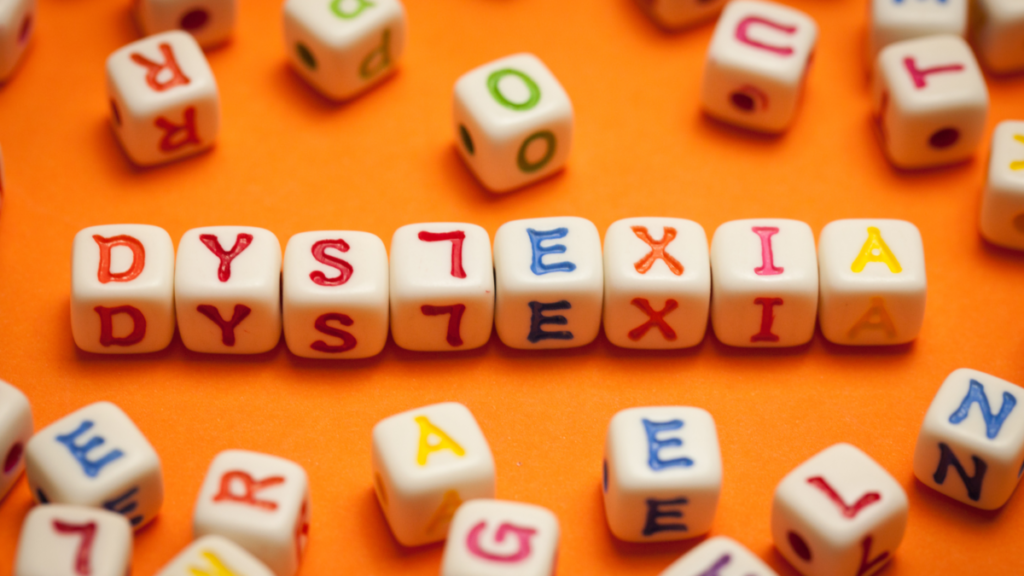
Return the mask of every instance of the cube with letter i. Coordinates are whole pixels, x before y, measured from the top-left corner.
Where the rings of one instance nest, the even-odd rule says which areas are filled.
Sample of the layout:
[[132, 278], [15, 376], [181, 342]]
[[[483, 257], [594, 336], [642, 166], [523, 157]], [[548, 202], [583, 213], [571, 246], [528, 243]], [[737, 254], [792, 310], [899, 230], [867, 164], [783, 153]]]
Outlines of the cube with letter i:
[[946, 34], [964, 37], [967, 31], [968, 15], [968, 0], [870, 0], [870, 19], [868, 35], [868, 52], [869, 62], [873, 62], [881, 50], [892, 43], [928, 36]]
[[26, 445], [33, 434], [33, 419], [29, 401], [23, 393], [12, 385], [0, 380], [0, 502], [13, 486], [25, 468], [24, 454]]
[[711, 317], [715, 335], [724, 344], [743, 347], [781, 347], [802, 345], [811, 340], [815, 326], [818, 297], [818, 268], [813, 233], [807, 224], [795, 220], [775, 219], [753, 219], [727, 222], [716, 230], [711, 243], [710, 255], [714, 296], [711, 306]]
[[566, 92], [550, 70], [535, 55], [523, 53], [510, 56], [491, 62], [468, 72], [457, 80], [454, 90], [454, 124], [457, 149], [465, 162], [483, 185], [492, 192], [506, 192], [546, 177], [560, 170], [566, 164], [572, 141], [574, 116], [572, 104]]
[[12, 75], [21, 61], [24, 55], [34, 31], [36, 11], [36, 0], [4, 0], [0, 5], [0, 84], [6, 82]]
[[822, 229], [819, 242], [820, 290], [819, 321], [822, 333], [832, 343], [850, 345], [890, 345], [910, 342], [918, 336], [924, 319], [927, 285], [922, 238], [916, 226], [906, 221], [882, 219], [849, 219], [831, 222]]
[[1024, 33], [1024, 5], [1013, 0], [978, 0], [973, 7], [977, 14], [977, 25], [972, 27], [972, 43], [979, 59], [989, 71], [1002, 74], [1024, 70], [1024, 49], [1021, 48], [1020, 39]]
[[55, 503], [99, 507], [124, 515], [137, 530], [156, 517], [163, 500], [163, 486], [160, 460], [150, 443], [127, 415], [113, 403], [99, 402], [85, 407], [51, 424], [32, 437], [26, 448], [26, 463], [28, 482], [33, 495], [40, 504]]
[[127, 155], [136, 164], [143, 166], [160, 164], [198, 153], [212, 147], [219, 131], [219, 96], [216, 82], [202, 50], [190, 34], [180, 31], [170, 31], [145, 38], [127, 45], [114, 52], [107, 60], [107, 85], [113, 129]]
[[889, 473], [866, 454], [852, 445], [840, 443], [825, 449], [790, 472], [776, 487], [771, 514], [771, 531], [776, 548], [804, 576], [861, 576], [877, 573], [893, 556], [903, 537], [908, 518], [908, 499], [901, 486]]
[[715, 17], [721, 10], [725, 3], [725, 0], [637, 0], [637, 4], [644, 10], [653, 21], [666, 30], [676, 30], [686, 28], [706, 21]]
[[391, 242], [390, 277], [391, 333], [397, 345], [408, 350], [427, 351], [467, 350], [480, 347], [489, 340], [493, 326], [495, 290], [490, 238], [486, 230], [473, 224], [457, 223], [426, 223], [403, 226], [396, 231]]
[[604, 332], [610, 342], [623, 348], [668, 349], [694, 346], [703, 340], [706, 331], [711, 295], [711, 280], [708, 243], [704, 229], [697, 222], [673, 218], [630, 218], [614, 222], [606, 232], [604, 240]]
[[725, 536], [718, 536], [704, 541], [667, 568], [660, 576], [777, 576], [776, 572], [769, 567], [758, 557], [741, 544]]
[[463, 502], [479, 498], [493, 498], [495, 494], [495, 465], [488, 443], [470, 411], [461, 404], [449, 402], [419, 408], [388, 417], [375, 425], [372, 436], [374, 485], [378, 500], [394, 536], [403, 546], [417, 546], [445, 539], [453, 515]]
[[132, 529], [129, 523], [122, 515], [92, 507], [54, 504], [34, 507], [24, 519], [15, 558], [13, 576], [124, 576], [130, 572], [133, 544]]
[[284, 256], [282, 311], [285, 340], [292, 354], [309, 358], [366, 358], [380, 353], [387, 340], [389, 321], [389, 281], [388, 256], [383, 242], [375, 234], [355, 231], [316, 231], [296, 234], [288, 242]]
[[175, 303], [181, 339], [188, 349], [197, 352], [235, 354], [254, 354], [269, 351], [277, 345], [281, 331], [280, 285], [282, 259], [280, 243], [273, 233], [259, 227], [221, 226], [188, 230], [180, 240], [175, 271]]
[[1024, 121], [1003, 121], [995, 128], [992, 138], [986, 185], [984, 189], [980, 217], [980, 230], [983, 237], [992, 243], [1019, 250], [1024, 250]]
[[200, 46], [207, 48], [222, 44], [230, 38], [236, 25], [238, 6], [238, 0], [137, 0], [133, 4], [135, 19], [146, 36], [177, 29], [187, 32], [193, 36]]
[[395, 70], [406, 43], [406, 14], [403, 4], [398, 0], [287, 0], [283, 7], [284, 35], [290, 62], [299, 75], [326, 97], [336, 100], [347, 100], [355, 97], [389, 77]]
[[711, 116], [725, 122], [761, 132], [778, 133], [787, 129], [795, 116], [818, 35], [817, 24], [806, 14], [780, 4], [749, 0], [736, 0], [727, 5], [717, 23], [707, 54], [702, 82], [701, 99], [703, 109]]
[[309, 538], [310, 512], [309, 483], [305, 470], [296, 463], [276, 456], [241, 450], [227, 450], [217, 455], [211, 464], [199, 493], [193, 516], [193, 533], [196, 538], [212, 535], [222, 536], [238, 544], [262, 562], [277, 576], [292, 576], [297, 572]]
[[961, 37], [940, 35], [899, 42], [890, 45], [879, 54], [875, 64], [872, 82], [873, 109], [885, 154], [895, 167], [909, 169], [938, 166], [966, 160], [971, 157], [983, 137], [989, 104], [987, 87], [971, 49]]
[[554, 217], [512, 221], [501, 226], [495, 235], [494, 250], [497, 295], [495, 310], [495, 325], [501, 341], [512, 348], [527, 349], [567, 348], [583, 346], [595, 340], [600, 328], [604, 278], [600, 238], [593, 222], [577, 217]]
[[74, 238], [72, 255], [71, 320], [72, 333], [77, 347], [88, 352], [110, 354], [127, 354], [153, 352], [167, 348], [173, 336], [175, 327], [174, 300], [174, 248], [170, 235], [163, 229], [152, 225], [120, 224], [89, 227], [80, 231]]
[[647, 542], [686, 539], [706, 534], [710, 529], [716, 510], [722, 482], [722, 463], [714, 420], [707, 411], [696, 407], [663, 406], [631, 408], [621, 411], [612, 418], [607, 433], [602, 483], [607, 521], [612, 533], [622, 541]]
[[977, 370], [959, 369], [949, 375], [938, 390], [925, 416], [918, 438], [913, 462], [914, 474], [922, 483], [960, 502], [981, 509], [992, 510], [1003, 506], [1011, 496], [1024, 472], [1024, 402], [1024, 388]]
[[220, 536], [208, 535], [195, 540], [157, 572], [156, 576], [277, 576], [271, 570], [246, 550], [231, 540]]
[[557, 518], [552, 512], [540, 506], [516, 502], [486, 499], [477, 499], [460, 506], [451, 523], [442, 560], [440, 576], [551, 576], [555, 575], [560, 530]]

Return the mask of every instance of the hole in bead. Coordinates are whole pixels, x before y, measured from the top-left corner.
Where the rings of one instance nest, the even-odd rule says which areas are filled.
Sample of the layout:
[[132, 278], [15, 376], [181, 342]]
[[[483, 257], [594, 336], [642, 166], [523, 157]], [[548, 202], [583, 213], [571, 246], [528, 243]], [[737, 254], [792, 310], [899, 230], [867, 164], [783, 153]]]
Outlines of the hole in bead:
[[8, 474], [13, 471], [19, 462], [20, 462], [23, 451], [23, 446], [20, 442], [16, 442], [9, 450], [4, 460], [3, 469], [4, 474]]
[[197, 8], [186, 13], [180, 20], [180, 26], [183, 30], [190, 31], [195, 31], [205, 26], [209, 20], [209, 14], [205, 9]]
[[929, 144], [934, 148], [940, 149], [949, 147], [955, 144], [959, 139], [960, 134], [958, 130], [954, 128], [943, 128], [934, 133], [929, 139]]
[[459, 128], [461, 139], [464, 146], [470, 155], [472, 155], [475, 153], [475, 149], [473, 141], [468, 131], [464, 125], [460, 125]]
[[812, 555], [809, 547], [805, 540], [795, 532], [789, 531], [787, 536], [790, 546], [797, 556], [805, 561], [810, 561]]
[[309, 48], [300, 42], [296, 44], [296, 51], [299, 58], [302, 63], [311, 70], [315, 70], [317, 66], [316, 60]]
[[607, 493], [609, 484], [608, 483], [608, 467], [607, 460], [603, 460], [603, 482], [604, 492]]
[[30, 35], [32, 26], [32, 14], [27, 14], [22, 22], [18, 35], [18, 40], [19, 44], [24, 44], [28, 39]]
[[754, 99], [747, 94], [736, 92], [730, 96], [731, 103], [738, 109], [749, 112], [754, 110], [755, 104]]
[[114, 121], [117, 126], [121, 126], [122, 121], [118, 105], [112, 98], [110, 104], [112, 115]]
[[50, 502], [49, 498], [46, 495], [41, 488], [37, 488], [36, 492], [37, 498], [39, 504], [49, 504]]

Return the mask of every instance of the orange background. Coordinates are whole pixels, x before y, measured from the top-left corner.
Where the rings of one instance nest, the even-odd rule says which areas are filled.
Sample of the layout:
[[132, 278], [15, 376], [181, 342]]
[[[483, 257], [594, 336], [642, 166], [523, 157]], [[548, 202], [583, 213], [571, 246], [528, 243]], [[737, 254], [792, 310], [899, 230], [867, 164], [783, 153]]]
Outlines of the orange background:
[[[206, 467], [217, 451], [238, 447], [282, 455], [303, 465], [312, 479], [311, 543], [301, 575], [437, 574], [442, 546], [404, 550], [392, 539], [371, 489], [370, 432], [375, 421], [405, 409], [446, 400], [462, 401], [476, 414], [496, 457], [499, 497], [538, 503], [556, 512], [563, 526], [559, 571], [563, 574], [656, 574], [696, 542], [633, 546], [614, 541], [606, 527], [599, 483], [604, 433], [611, 414], [630, 405], [679, 404], [706, 407], [717, 420], [726, 470], [714, 532], [739, 539], [784, 574], [794, 574], [771, 545], [768, 514], [775, 484], [798, 463], [836, 441], [854, 442], [887, 469], [906, 487], [911, 508], [908, 530], [887, 575], [1023, 572], [1024, 497], [1016, 496], [1000, 511], [984, 513], [956, 503], [916, 483], [910, 468], [916, 433], [933, 394], [947, 373], [964, 365], [1024, 383], [1024, 333], [1015, 320], [1024, 316], [1024, 256], [983, 244], [976, 225], [987, 143], [971, 163], [933, 171], [901, 174], [885, 162], [871, 129], [863, 56], [866, 10], [864, 0], [795, 0], [821, 27], [820, 41], [800, 113], [790, 132], [779, 138], [757, 137], [707, 120], [698, 109], [698, 86], [712, 24], [674, 35], [661, 32], [628, 0], [407, 0], [411, 39], [398, 75], [356, 101], [338, 106], [319, 97], [286, 65], [279, 1], [245, 0], [234, 42], [208, 55], [221, 90], [223, 121], [219, 143], [210, 154], [145, 171], [131, 167], [108, 127], [103, 61], [113, 50], [138, 38], [125, 0], [40, 0], [37, 34], [23, 67], [0, 92], [0, 134], [10, 183], [0, 219], [0, 376], [28, 393], [38, 429], [90, 402], [112, 399], [129, 413], [162, 456], [167, 496], [159, 519], [136, 536], [135, 574], [152, 574], [190, 540], [190, 514]], [[176, 339], [167, 351], [145, 357], [97, 356], [76, 351], [69, 331], [69, 267], [72, 235], [89, 225], [134, 221], [163, 226], [176, 241], [188, 228], [237, 223], [269, 228], [284, 242], [296, 232], [323, 229], [365, 229], [389, 241], [394, 229], [407, 223], [442, 220], [475, 222], [493, 232], [507, 220], [552, 215], [586, 216], [601, 229], [623, 217], [657, 215], [693, 218], [711, 234], [722, 221], [754, 217], [786, 217], [807, 221], [817, 233], [828, 221], [852, 216], [910, 219], [923, 231], [930, 287], [924, 328], [914, 344], [878, 350], [829, 345], [818, 333], [809, 345], [789, 350], [755, 351], [726, 348], [711, 336], [691, 350], [659, 353], [617, 350], [603, 338], [578, 350], [515, 352], [493, 338], [482, 350], [446, 354], [412, 353], [389, 344], [381, 356], [360, 362], [307, 361], [289, 354], [283, 342], [268, 354], [238, 358], [190, 353]], [[478, 185], [456, 155], [450, 122], [451, 90], [457, 76], [486, 61], [525, 49], [542, 57], [574, 100], [577, 128], [567, 171], [547, 181], [505, 196], [490, 195]], [[19, 527], [32, 502], [24, 479], [0, 505], [0, 576], [9, 575]], [[1024, 78], [991, 79], [990, 125], [1011, 117], [1024, 98]]]

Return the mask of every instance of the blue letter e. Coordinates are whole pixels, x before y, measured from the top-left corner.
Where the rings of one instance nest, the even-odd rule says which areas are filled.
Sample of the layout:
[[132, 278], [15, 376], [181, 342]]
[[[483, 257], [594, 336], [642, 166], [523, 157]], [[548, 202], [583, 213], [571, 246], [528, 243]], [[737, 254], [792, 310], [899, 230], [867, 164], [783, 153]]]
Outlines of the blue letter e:
[[543, 263], [543, 256], [550, 254], [562, 254], [566, 252], [566, 247], [561, 244], [556, 244], [545, 247], [541, 246], [542, 241], [560, 239], [566, 237], [570, 231], [565, 226], [547, 231], [537, 231], [531, 228], [527, 229], [532, 247], [532, 254], [531, 271], [536, 275], [541, 275], [553, 272], [573, 272], [576, 268], [576, 264], [566, 261], [550, 264]]

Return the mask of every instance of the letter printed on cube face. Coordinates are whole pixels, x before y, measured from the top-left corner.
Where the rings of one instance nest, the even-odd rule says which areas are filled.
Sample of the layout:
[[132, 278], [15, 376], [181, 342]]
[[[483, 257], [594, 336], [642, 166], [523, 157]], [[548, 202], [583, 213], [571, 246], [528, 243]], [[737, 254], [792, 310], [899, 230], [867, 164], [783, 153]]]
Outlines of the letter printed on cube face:
[[373, 430], [373, 457], [374, 487], [381, 507], [396, 539], [404, 546], [416, 546], [442, 540], [446, 537], [452, 516], [462, 503], [476, 498], [495, 498], [495, 465], [489, 446], [475, 419], [466, 407], [457, 403], [449, 402], [419, 408], [391, 416], [377, 423]]
[[868, 34], [868, 51], [869, 62], [873, 62], [881, 50], [892, 43], [928, 36], [946, 34], [962, 37], [966, 35], [968, 16], [968, 0], [870, 0], [870, 20]]
[[1024, 250], [1024, 121], [1003, 121], [993, 131], [986, 184], [983, 195], [980, 222], [980, 230], [983, 237], [994, 244], [1019, 250]]
[[109, 56], [106, 63], [108, 92], [113, 130], [131, 161], [140, 166], [156, 165], [199, 153], [213, 146], [219, 129], [219, 94], [215, 78], [200, 47], [190, 34], [176, 30], [147, 37], [122, 47]]
[[719, 536], [704, 541], [667, 568], [660, 576], [776, 576], [778, 575], [759, 558], [742, 545], [728, 537]]
[[970, 158], [983, 138], [989, 102], [987, 87], [971, 49], [961, 37], [941, 35], [893, 43], [881, 51], [876, 61], [872, 81], [873, 109], [885, 154], [895, 167], [907, 169], [923, 168], [954, 163]]
[[444, 576], [551, 576], [555, 574], [560, 529], [557, 517], [548, 509], [532, 504], [489, 499], [478, 499], [466, 503], [459, 507], [452, 520], [444, 550], [440, 574]]
[[780, 4], [749, 0], [735, 0], [727, 5], [718, 21], [707, 53], [701, 91], [701, 100], [704, 111], [716, 119], [745, 128], [768, 133], [779, 133], [788, 128], [794, 118], [817, 39], [818, 31], [815, 21], [805, 14]]
[[875, 573], [892, 558], [903, 537], [908, 517], [908, 503], [906, 495], [899, 483], [884, 469], [863, 452], [850, 444], [839, 443], [823, 450], [790, 472], [777, 486], [771, 511], [771, 531], [776, 548], [804, 576], [861, 576]]
[[725, 0], [637, 0], [637, 2], [653, 21], [666, 30], [676, 30], [686, 28], [711, 19], [720, 12], [725, 3]]
[[280, 243], [273, 233], [260, 227], [220, 226], [193, 229], [186, 232], [180, 240], [175, 271], [175, 302], [181, 340], [188, 349], [197, 352], [235, 354], [255, 354], [272, 350], [279, 341], [282, 327], [280, 296], [282, 257]]
[[12, 385], [0, 380], [0, 502], [11, 489], [25, 468], [24, 450], [33, 433], [33, 422], [30, 404], [24, 394]]
[[717, 506], [722, 480], [722, 464], [715, 423], [708, 411], [696, 407], [662, 406], [630, 408], [619, 412], [610, 421], [606, 439], [602, 478], [606, 517], [611, 531], [618, 539], [633, 542], [648, 542], [685, 539], [705, 534], [710, 530]]
[[177, 29], [187, 32], [193, 36], [200, 46], [207, 48], [222, 44], [230, 38], [236, 25], [238, 6], [237, 0], [137, 0], [133, 6], [137, 23], [146, 36]]
[[158, 351], [168, 347], [173, 337], [175, 325], [174, 300], [174, 248], [169, 233], [157, 226], [134, 224], [116, 224], [89, 227], [80, 231], [74, 238], [72, 256], [71, 317], [72, 332], [76, 345], [84, 351], [105, 354], [132, 354]]
[[604, 240], [604, 307], [603, 322], [605, 335], [611, 343], [624, 348], [657, 349], [687, 348], [700, 343], [705, 335], [710, 305], [711, 283], [708, 242], [704, 229], [695, 221], [673, 218], [630, 218], [614, 222], [607, 230]]
[[832, 343], [850, 345], [892, 345], [910, 342], [918, 336], [923, 323], [927, 291], [927, 283], [922, 238], [916, 226], [907, 221], [882, 219], [848, 219], [833, 221], [824, 227], [820, 235], [818, 252], [820, 273], [819, 323], [823, 336]]
[[600, 238], [596, 227], [588, 220], [576, 217], [553, 217], [512, 221], [501, 226], [495, 235], [494, 252], [497, 294], [495, 312], [495, 324], [499, 337], [505, 345], [520, 349], [547, 349], [585, 346], [595, 339], [600, 329], [604, 278]]
[[246, 550], [231, 540], [218, 535], [209, 535], [197, 539], [176, 556], [158, 572], [155, 576], [276, 576], [273, 572]]
[[123, 515], [91, 507], [56, 504], [31, 508], [23, 523], [16, 553], [13, 576], [123, 576], [129, 573], [133, 546], [132, 528]]
[[4, 83], [11, 77], [24, 55], [34, 30], [34, 21], [36, 10], [36, 0], [2, 0], [0, 4], [0, 84]]
[[714, 232], [710, 252], [713, 286], [711, 316], [715, 335], [724, 344], [742, 347], [781, 347], [802, 345], [810, 341], [814, 331], [818, 298], [818, 268], [813, 234], [807, 223], [783, 219], [751, 219], [725, 222]]
[[391, 334], [396, 344], [404, 349], [420, 351], [453, 351], [477, 348], [487, 343], [493, 327], [495, 291], [490, 238], [486, 230], [477, 225], [462, 223], [425, 223], [403, 226], [395, 232], [391, 242], [390, 276]]
[[227, 450], [217, 455], [211, 464], [199, 493], [193, 516], [193, 533], [196, 538], [211, 535], [223, 536], [240, 545], [266, 565], [277, 576], [292, 576], [297, 572], [309, 538], [310, 512], [309, 484], [306, 472], [298, 464], [276, 456], [241, 450]]
[[507, 192], [544, 178], [560, 170], [566, 163], [572, 143], [574, 116], [572, 104], [566, 92], [550, 70], [534, 54], [520, 53], [493, 61], [468, 72], [458, 79], [454, 88], [454, 125], [457, 149], [465, 162], [483, 185], [492, 192]]
[[39, 431], [28, 443], [26, 450], [26, 464], [29, 487], [38, 504], [70, 504], [102, 508], [124, 515], [136, 530], [155, 518], [163, 502], [163, 486], [160, 460], [154, 449], [129, 417], [117, 406], [109, 402], [97, 402], [70, 414]]
[[283, 277], [283, 321], [285, 338], [290, 351], [299, 357], [345, 359], [366, 358], [380, 353], [387, 340], [389, 321], [389, 275], [387, 251], [380, 238], [371, 233], [354, 231], [316, 231], [296, 234], [289, 241], [285, 250]]
[[1024, 6], [1013, 0], [979, 0], [974, 7], [977, 12], [978, 25], [973, 27], [972, 41], [978, 58], [989, 71], [1000, 74], [1014, 72], [1024, 69], [1024, 49], [1021, 48], [1020, 39], [1024, 33]]
[[336, 100], [348, 100], [366, 91], [391, 75], [404, 51], [406, 40], [406, 12], [400, 0], [286, 0], [283, 9], [284, 33], [287, 52], [293, 67], [307, 82], [326, 97]]
[[1011, 496], [1024, 472], [1024, 405], [1024, 388], [982, 372], [969, 369], [957, 369], [946, 378], [930, 405], [918, 436], [913, 465], [915, 476], [924, 484], [960, 502], [981, 509], [992, 510], [1003, 506]]

